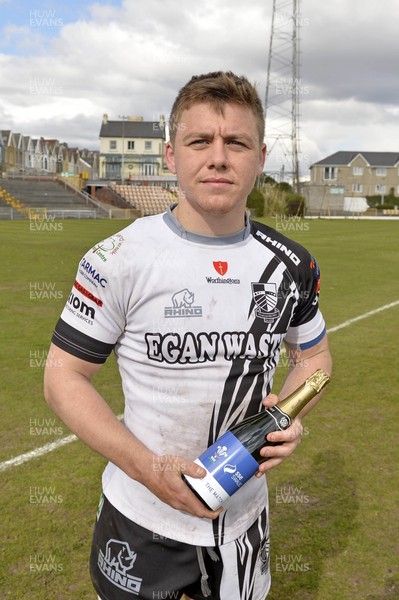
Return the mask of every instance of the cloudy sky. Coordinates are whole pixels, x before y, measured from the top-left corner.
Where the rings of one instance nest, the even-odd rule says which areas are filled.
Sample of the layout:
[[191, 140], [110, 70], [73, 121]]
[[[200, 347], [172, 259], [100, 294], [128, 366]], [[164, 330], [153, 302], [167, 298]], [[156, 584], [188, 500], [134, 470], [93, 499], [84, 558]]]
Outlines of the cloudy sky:
[[[176, 92], [194, 74], [222, 69], [244, 74], [258, 86], [261, 97], [265, 98], [273, 0], [127, 0], [106, 0], [94, 3], [75, 0], [0, 0], [0, 128], [31, 135], [57, 139], [79, 147], [98, 148], [98, 136], [103, 112], [115, 119], [122, 115], [141, 115], [146, 120], [156, 120], [161, 113], [167, 117]], [[305, 175], [310, 164], [338, 150], [399, 151], [399, 35], [399, 0], [335, 0], [331, 2], [316, 0], [300, 0], [301, 71], [298, 80], [300, 103], [300, 154], [301, 170]], [[271, 93], [277, 102], [289, 102], [292, 81], [290, 69], [275, 72]], [[280, 34], [285, 35], [291, 22], [291, 0], [279, 0], [274, 21]], [[274, 150], [270, 153], [269, 170], [278, 169], [285, 160], [283, 145], [270, 138], [267, 145]], [[290, 134], [290, 118], [282, 131], [284, 137]]]

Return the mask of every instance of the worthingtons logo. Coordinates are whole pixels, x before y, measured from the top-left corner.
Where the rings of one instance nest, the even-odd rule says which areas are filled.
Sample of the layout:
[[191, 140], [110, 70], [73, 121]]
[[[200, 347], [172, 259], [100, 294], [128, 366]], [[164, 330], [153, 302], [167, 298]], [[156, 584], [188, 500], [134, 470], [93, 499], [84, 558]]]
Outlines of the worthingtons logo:
[[187, 288], [185, 288], [172, 295], [172, 305], [164, 308], [164, 318], [197, 317], [202, 317], [202, 307], [194, 304], [194, 293], [190, 292]]
[[207, 283], [216, 284], [240, 284], [240, 280], [229, 277], [225, 279], [223, 276], [227, 273], [228, 269], [228, 263], [225, 261], [213, 261], [213, 266], [216, 272], [222, 276], [216, 277], [207, 276], [206, 279]]
[[140, 591], [142, 583], [142, 578], [135, 577], [127, 573], [132, 570], [137, 557], [137, 554], [131, 550], [127, 542], [111, 539], [106, 543], [105, 555], [100, 548], [98, 558], [98, 566], [103, 575], [116, 586], [126, 592], [131, 594], [138, 595]]
[[213, 265], [216, 271], [222, 276], [226, 274], [228, 269], [228, 263], [224, 261], [213, 261]]

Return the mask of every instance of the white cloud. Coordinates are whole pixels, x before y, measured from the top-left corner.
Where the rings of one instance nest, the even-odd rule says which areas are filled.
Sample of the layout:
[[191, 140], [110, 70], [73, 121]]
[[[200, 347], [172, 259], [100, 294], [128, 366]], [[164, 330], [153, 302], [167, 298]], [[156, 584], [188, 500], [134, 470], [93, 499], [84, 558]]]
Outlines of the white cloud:
[[[0, 79], [2, 83], [0, 102], [0, 127], [28, 133], [35, 131], [44, 136], [62, 138], [72, 144], [97, 145], [102, 115], [106, 111], [111, 118], [129, 114], [154, 119], [162, 113], [167, 115], [177, 91], [193, 74], [221, 69], [231, 69], [257, 82], [262, 99], [265, 89], [272, 3], [259, 0], [243, 4], [241, 0], [203, 0], [197, 3], [174, 0], [125, 0], [120, 7], [98, 2], [91, 5], [84, 19], [76, 10], [76, 17], [71, 19], [72, 7], [68, 14], [68, 24], [52, 30], [10, 23], [0, 33], [2, 41], [0, 48], [8, 48], [7, 54], [0, 54]], [[333, 3], [321, 3], [314, 0], [302, 0], [301, 46], [302, 80], [309, 92], [301, 98], [301, 118], [302, 155], [309, 161], [319, 160], [323, 155], [352, 145], [356, 149], [392, 149], [398, 139], [398, 117], [399, 79], [397, 75], [398, 38], [395, 30], [399, 17], [399, 6], [396, 0], [384, 0], [384, 10], [371, 0], [337, 0]], [[56, 15], [62, 18], [64, 9], [59, 1]]]

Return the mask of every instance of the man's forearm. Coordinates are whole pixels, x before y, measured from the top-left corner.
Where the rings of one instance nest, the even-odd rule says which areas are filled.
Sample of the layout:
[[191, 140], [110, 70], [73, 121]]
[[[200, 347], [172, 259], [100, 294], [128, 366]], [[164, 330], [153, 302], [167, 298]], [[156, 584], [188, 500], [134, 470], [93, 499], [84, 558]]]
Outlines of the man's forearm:
[[70, 429], [84, 442], [120, 468], [129, 476], [147, 487], [155, 496], [175, 509], [182, 510], [196, 516], [212, 519], [216, 518], [221, 511], [210, 511], [198, 500], [181, 478], [182, 471], [193, 477], [204, 477], [205, 471], [196, 464], [178, 456], [166, 455], [171, 472], [154, 468], [154, 454], [143, 444], [119, 421], [105, 401], [92, 385], [87, 370], [84, 374], [78, 371], [79, 363], [75, 362], [77, 369], [47, 369], [45, 376], [45, 396], [49, 405]]
[[95, 389], [88, 378], [79, 373], [58, 368], [57, 371], [51, 370], [45, 376], [45, 398], [51, 408], [78, 438], [116, 465], [134, 479], [142, 481], [146, 471], [151, 468], [153, 454], [121, 423], [103, 398]]
[[[304, 381], [318, 369], [322, 369], [331, 375], [332, 367], [332, 360], [326, 337], [322, 342], [313, 348], [299, 354], [296, 352], [287, 351], [290, 358], [290, 366], [288, 374], [278, 395], [280, 399], [284, 399], [297, 388], [304, 383]], [[324, 389], [309, 402], [300, 413], [299, 416], [301, 418], [311, 411], [323, 395]]]

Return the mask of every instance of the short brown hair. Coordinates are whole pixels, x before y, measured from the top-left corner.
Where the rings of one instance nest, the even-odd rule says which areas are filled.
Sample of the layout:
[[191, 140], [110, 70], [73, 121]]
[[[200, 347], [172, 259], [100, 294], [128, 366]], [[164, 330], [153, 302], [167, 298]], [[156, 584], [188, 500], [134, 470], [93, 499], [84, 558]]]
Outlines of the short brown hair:
[[173, 144], [178, 127], [182, 112], [195, 104], [204, 103], [211, 104], [216, 111], [222, 113], [225, 104], [237, 104], [251, 109], [257, 121], [260, 143], [264, 140], [265, 118], [262, 104], [256, 89], [245, 76], [238, 76], [230, 71], [218, 71], [201, 75], [193, 76], [189, 82], [181, 88], [173, 104], [169, 121], [169, 136]]

